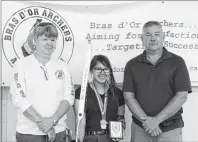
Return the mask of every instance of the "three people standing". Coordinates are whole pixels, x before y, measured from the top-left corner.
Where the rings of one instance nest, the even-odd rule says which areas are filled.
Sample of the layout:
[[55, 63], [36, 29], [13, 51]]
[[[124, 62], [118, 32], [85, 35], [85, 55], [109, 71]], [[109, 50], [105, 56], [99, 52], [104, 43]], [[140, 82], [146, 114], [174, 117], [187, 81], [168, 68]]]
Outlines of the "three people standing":
[[[156, 141], [160, 142], [164, 141], [177, 142], [182, 142], [182, 128], [184, 124], [182, 117], [183, 110], [182, 105], [186, 102], [188, 94], [192, 92], [189, 75], [184, 59], [179, 56], [168, 51], [163, 45], [165, 39], [162, 27], [158, 21], [149, 21], [143, 25], [141, 40], [145, 49], [143, 53], [127, 62], [124, 73], [124, 78], [122, 91], [117, 87], [110, 62], [106, 56], [100, 55], [93, 56], [90, 67], [91, 80], [88, 84], [86, 97], [85, 110], [85, 115], [80, 124], [80, 141], [83, 142], [95, 141], [106, 142], [118, 141], [120, 139], [113, 139], [109, 138], [109, 134], [108, 125], [109, 121], [121, 121], [124, 128], [125, 120], [124, 116], [125, 110], [125, 102], [131, 112], [133, 121], [131, 129], [131, 142], [151, 142]], [[18, 142], [30, 142], [35, 141], [39, 142], [46, 141], [50, 141], [61, 142], [66, 140], [66, 135], [65, 128], [67, 127], [64, 121], [66, 119], [65, 115], [74, 102], [74, 108], [77, 115], [78, 109], [81, 87], [77, 88], [75, 92], [75, 104], [74, 101], [74, 89], [71, 77], [64, 62], [60, 60], [50, 58], [56, 47], [56, 41], [58, 36], [58, 32], [55, 26], [50, 23], [40, 23], [33, 31], [36, 49], [35, 53], [17, 62], [14, 69], [13, 80], [11, 87], [11, 92], [13, 103], [17, 109], [18, 120], [16, 138]]]

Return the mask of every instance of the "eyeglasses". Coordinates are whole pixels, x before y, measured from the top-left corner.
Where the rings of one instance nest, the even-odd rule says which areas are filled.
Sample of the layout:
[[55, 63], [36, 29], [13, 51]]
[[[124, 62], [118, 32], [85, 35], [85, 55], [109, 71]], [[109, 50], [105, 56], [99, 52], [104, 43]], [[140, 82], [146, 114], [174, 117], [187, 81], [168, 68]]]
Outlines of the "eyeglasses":
[[99, 68], [94, 68], [94, 71], [97, 73], [101, 73], [103, 71], [105, 73], [109, 73], [111, 71], [107, 68], [103, 68], [105, 69]]

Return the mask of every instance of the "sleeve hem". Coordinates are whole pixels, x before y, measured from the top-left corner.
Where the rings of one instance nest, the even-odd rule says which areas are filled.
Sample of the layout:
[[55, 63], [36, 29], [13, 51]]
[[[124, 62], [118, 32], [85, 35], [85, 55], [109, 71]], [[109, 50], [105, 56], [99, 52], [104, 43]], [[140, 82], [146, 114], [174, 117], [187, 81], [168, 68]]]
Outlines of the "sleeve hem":
[[74, 98], [71, 96], [67, 96], [67, 98], [62, 99], [68, 101], [71, 106], [74, 104]]
[[20, 107], [21, 112], [23, 113], [32, 105], [26, 102], [23, 106]]
[[125, 105], [125, 103], [123, 102], [118, 105], [120, 106]]
[[132, 90], [123, 90], [123, 93], [127, 92], [134, 93], [134, 91]]
[[177, 93], [178, 92], [187, 91], [189, 94], [192, 93], [192, 90], [188, 88], [184, 89], [186, 88], [182, 89], [176, 89], [175, 93], [176, 92]]

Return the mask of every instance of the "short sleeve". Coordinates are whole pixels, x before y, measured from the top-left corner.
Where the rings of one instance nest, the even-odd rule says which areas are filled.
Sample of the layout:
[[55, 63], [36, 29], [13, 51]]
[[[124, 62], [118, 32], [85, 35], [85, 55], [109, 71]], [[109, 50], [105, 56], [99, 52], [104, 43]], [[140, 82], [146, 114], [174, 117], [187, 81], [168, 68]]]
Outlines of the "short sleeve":
[[122, 93], [121, 89], [117, 88], [117, 91], [116, 92], [118, 96], [119, 106], [121, 106], [125, 104], [124, 98], [123, 95], [123, 91]]
[[81, 87], [78, 87], [75, 92], [75, 99], [79, 99], [78, 100], [80, 99], [80, 95]]
[[125, 67], [124, 74], [124, 78], [122, 90], [124, 92], [130, 92], [134, 93], [134, 87], [133, 78], [131, 70], [130, 62], [128, 62]]
[[177, 62], [176, 67], [177, 65], [176, 71], [174, 77], [174, 88], [176, 93], [179, 92], [184, 91], [188, 91], [188, 93], [191, 93], [192, 91], [191, 84], [190, 80], [189, 73], [184, 60], [180, 57]]

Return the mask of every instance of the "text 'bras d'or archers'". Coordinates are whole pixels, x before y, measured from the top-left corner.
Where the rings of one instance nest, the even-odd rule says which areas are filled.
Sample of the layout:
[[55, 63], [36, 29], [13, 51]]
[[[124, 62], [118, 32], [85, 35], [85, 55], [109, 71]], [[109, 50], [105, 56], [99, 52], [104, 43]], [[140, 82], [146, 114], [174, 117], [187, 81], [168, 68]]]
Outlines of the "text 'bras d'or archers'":
[[14, 15], [16, 16], [11, 17], [11, 18], [8, 22], [7, 26], [5, 27], [4, 36], [4, 40], [8, 40], [11, 41], [13, 36], [14, 32], [18, 26], [19, 25], [24, 21], [27, 19], [35, 17], [42, 18], [52, 21], [57, 26], [58, 26], [62, 33], [66, 42], [71, 41], [73, 40], [71, 34], [71, 32], [67, 24], [63, 18], [55, 12], [47, 8], [39, 7], [30, 7], [32, 8], [28, 8], [18, 11], [18, 13]]

